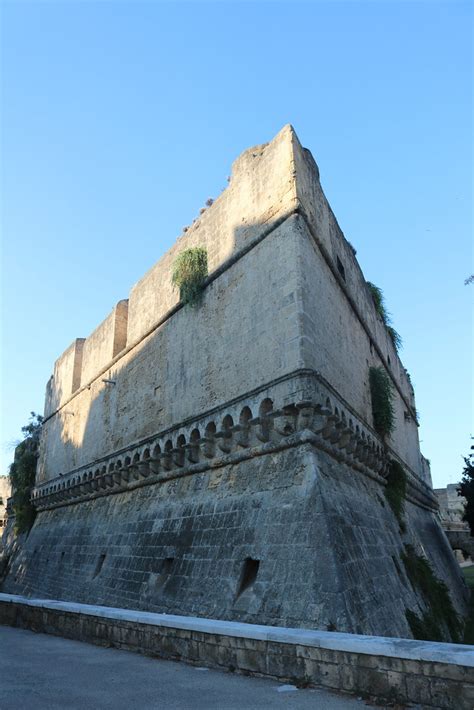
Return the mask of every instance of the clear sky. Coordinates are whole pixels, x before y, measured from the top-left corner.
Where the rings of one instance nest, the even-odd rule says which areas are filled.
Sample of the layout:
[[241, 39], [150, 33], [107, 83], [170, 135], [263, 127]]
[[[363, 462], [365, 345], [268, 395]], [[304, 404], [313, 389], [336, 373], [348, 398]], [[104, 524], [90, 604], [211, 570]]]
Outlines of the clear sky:
[[55, 360], [75, 337], [86, 337], [172, 243], [208, 198], [217, 196], [225, 185], [232, 161], [246, 148], [269, 140], [288, 122], [293, 124], [302, 143], [312, 151], [320, 169], [323, 187], [346, 237], [353, 243], [366, 278], [382, 287], [396, 327], [404, 339], [403, 362], [412, 375], [420, 414], [422, 450], [431, 461], [435, 486], [457, 481], [474, 432], [472, 417], [472, 302], [474, 287], [462, 283], [472, 271], [472, 2], [208, 2], [4, 2], [1, 7], [2, 41], [2, 283], [3, 291], [1, 472], [5, 472], [13, 454], [11, 446], [32, 411], [42, 412], [45, 385]]

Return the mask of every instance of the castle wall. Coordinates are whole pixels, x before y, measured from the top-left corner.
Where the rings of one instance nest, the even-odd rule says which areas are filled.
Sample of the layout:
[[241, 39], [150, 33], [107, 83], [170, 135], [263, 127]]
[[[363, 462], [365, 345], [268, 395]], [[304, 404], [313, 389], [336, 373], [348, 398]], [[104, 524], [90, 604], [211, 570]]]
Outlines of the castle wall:
[[[464, 591], [450, 548], [438, 524], [428, 468], [419, 452], [413, 389], [378, 314], [354, 254], [341, 232], [320, 187], [317, 166], [288, 126], [269, 144], [248, 150], [234, 164], [230, 186], [129, 294], [89, 338], [76, 341], [57, 362], [48, 389], [47, 417], [43, 427], [34, 502], [39, 514], [25, 544], [15, 556], [2, 590], [103, 604], [293, 626], [337, 627], [341, 631], [408, 636], [405, 609], [423, 613], [424, 603], [408, 581], [399, 557], [406, 543], [428, 557], [438, 577], [447, 582], [459, 613], [465, 612]], [[194, 245], [208, 248], [209, 275], [200, 306], [182, 307], [171, 285], [172, 265], [178, 252]], [[374, 433], [368, 373], [371, 365], [384, 365], [394, 382], [396, 429], [386, 443]], [[385, 501], [387, 462], [392, 456], [407, 464], [406, 534]]]
[[[20, 554], [15, 559], [2, 591], [90, 603], [286, 626], [297, 626], [371, 634], [410, 637], [404, 610], [412, 607], [418, 614], [425, 603], [412, 588], [400, 559], [403, 543], [398, 523], [383, 496], [383, 481], [356, 471], [308, 443], [271, 453], [251, 456], [241, 463], [211, 467], [130, 491], [41, 512]], [[438, 576], [456, 588], [459, 572], [452, 568], [448, 543], [433, 536], [436, 520], [433, 513], [409, 503], [406, 510], [407, 534], [415, 545], [423, 544]], [[259, 562], [255, 580], [240, 593], [248, 559]], [[463, 612], [464, 601], [459, 593], [452, 601]]]
[[114, 308], [109, 316], [84, 340], [81, 374], [81, 385], [85, 385], [109, 364], [117, 354], [125, 348], [127, 341], [128, 301], [123, 299]]
[[[302, 345], [302, 358], [305, 366], [319, 371], [339, 393], [363, 418], [368, 425], [373, 425], [372, 409], [369, 382], [369, 367], [383, 364], [374, 346], [375, 338], [371, 341], [347, 299], [342, 295], [339, 281], [330, 269], [305, 222], [300, 219], [301, 237], [298, 241], [298, 269], [302, 276], [302, 308], [299, 316], [302, 321], [303, 338]], [[390, 445], [398, 454], [421, 478], [425, 478], [420, 455], [417, 423], [408, 413], [407, 407], [398, 390], [394, 390], [395, 429], [389, 440]], [[360, 307], [364, 306], [363, 316], [368, 322], [375, 321], [373, 304], [362, 301]], [[400, 384], [399, 372], [395, 367], [394, 376]], [[381, 337], [379, 343], [386, 344]], [[396, 365], [398, 358], [391, 361]], [[404, 394], [408, 397], [408, 392], [404, 389]]]
[[[321, 187], [318, 168], [310, 152], [301, 147], [295, 135], [295, 170], [297, 174], [296, 187], [299, 210], [305, 217], [322, 257], [331, 266], [333, 275], [331, 282], [337, 281], [340, 287], [338, 292], [333, 289], [334, 300], [350, 300], [354, 318], [349, 325], [355, 320], [356, 314], [355, 309], [367, 327], [374, 345], [379, 349], [389, 372], [408, 403], [414, 408], [414, 392], [405, 370], [382, 321], [376, 312], [371, 294], [366, 284], [365, 278], [355, 256], [353, 249], [343, 234]], [[324, 279], [328, 274], [328, 267], [324, 271]]]
[[[298, 234], [295, 230], [295, 218], [290, 218], [206, 288], [202, 305], [196, 308], [182, 308], [155, 331], [117, 361], [105, 374], [83, 389], [62, 409], [44, 424], [39, 466], [38, 481], [45, 481], [98, 458], [209, 409], [300, 366], [297, 290], [296, 249]], [[104, 383], [102, 378], [110, 379], [117, 384]], [[90, 353], [86, 341], [84, 354]]]
[[[369, 424], [371, 420], [368, 368], [372, 363], [386, 365], [398, 390], [395, 402], [397, 427], [391, 441], [399, 456], [429, 482], [419, 456], [413, 390], [373, 303], [354, 254], [344, 237], [320, 187], [318, 169], [309, 151], [302, 148], [291, 127], [285, 127], [271, 143], [247, 150], [234, 164], [230, 186], [131, 290], [129, 302], [121, 301], [110, 316], [85, 340], [77, 340], [57, 362], [45, 413], [54, 417], [45, 423], [38, 481], [47, 480], [199, 412], [245, 388], [249, 379], [255, 386], [284, 372], [286, 367], [304, 365], [319, 370]], [[170, 282], [174, 259], [182, 249], [198, 245], [207, 247], [210, 275], [220, 275], [206, 287], [204, 310], [176, 310], [179, 295]], [[294, 261], [294, 221], [287, 218], [296, 208], [304, 218], [305, 227], [298, 221], [298, 229], [307, 236], [298, 248], [298, 275], [284, 272]], [[195, 381], [198, 370], [206, 376], [206, 396], [187, 381], [191, 372]], [[280, 269], [279, 279], [270, 279], [260, 258]], [[243, 336], [229, 322], [247, 318]], [[225, 337], [226, 352], [209, 344]], [[219, 270], [230, 258], [238, 260], [223, 274]], [[291, 355], [281, 352], [281, 343], [291, 343]], [[283, 233], [277, 242], [272, 234], [278, 224]], [[78, 389], [78, 378], [83, 389], [69, 402], [70, 394]], [[287, 314], [294, 316], [298, 308], [296, 330]], [[118, 380], [116, 385], [101, 382], [105, 379]], [[297, 290], [290, 284], [302, 279]], [[68, 404], [55, 415], [55, 407]], [[288, 276], [289, 288], [282, 287]], [[266, 248], [258, 243], [264, 237]]]
[[246, 151], [234, 162], [229, 186], [215, 201], [211, 208], [207, 209], [175, 244], [147, 273], [131, 290], [129, 302], [129, 343], [141, 337], [171, 309], [179, 302], [179, 292], [172, 286], [170, 277], [174, 260], [182, 249], [198, 246], [207, 248], [209, 272], [213, 272], [230, 258], [246, 249], [260, 238], [271, 224], [283, 215], [290, 213], [295, 208], [296, 192], [293, 165], [293, 152], [290, 137], [293, 130], [288, 126], [283, 129], [271, 143], [255, 147]]
[[46, 390], [46, 394], [44, 415], [47, 417], [58, 408], [63, 405], [80, 386], [81, 378], [83, 350], [85, 338], [77, 338], [66, 350], [55, 363], [53, 375], [48, 382]]

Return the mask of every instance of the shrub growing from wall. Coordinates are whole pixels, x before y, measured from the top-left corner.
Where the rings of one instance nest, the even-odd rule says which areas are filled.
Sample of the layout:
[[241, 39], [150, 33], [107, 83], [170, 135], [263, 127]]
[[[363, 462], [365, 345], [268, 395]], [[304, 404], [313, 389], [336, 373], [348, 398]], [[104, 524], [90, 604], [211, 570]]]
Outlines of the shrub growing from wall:
[[374, 427], [378, 434], [383, 438], [390, 435], [394, 429], [393, 386], [389, 376], [383, 367], [371, 367], [369, 371], [369, 379]]
[[[424, 557], [417, 555], [412, 545], [405, 545], [405, 550], [401, 557], [408, 576], [414, 588], [418, 589], [422, 594], [427, 606], [426, 611], [420, 616], [407, 608], [406, 617], [414, 638], [421, 640], [442, 641], [451, 640], [456, 643], [461, 641], [462, 624], [457, 615], [453, 606], [447, 586], [436, 577], [428, 561]], [[450, 640], [446, 638], [446, 629], [449, 633]]]
[[196, 247], [185, 250], [178, 255], [173, 265], [172, 283], [180, 289], [180, 299], [183, 304], [196, 305], [200, 300], [204, 283], [208, 273], [207, 249], [200, 247]]
[[402, 345], [402, 340], [399, 334], [391, 324], [391, 317], [386, 307], [382, 290], [371, 282], [367, 282], [367, 285], [371, 294], [377, 314], [378, 314], [383, 322], [389, 336], [393, 344], [396, 351], [398, 352]]
[[9, 471], [12, 487], [13, 509], [15, 516], [15, 532], [20, 533], [27, 532], [32, 527], [36, 513], [34, 506], [30, 502], [31, 491], [35, 482], [36, 468], [38, 456], [39, 442], [42, 421], [42, 417], [32, 412], [29, 424], [21, 428], [26, 438], [17, 445], [15, 450], [14, 459]]
[[394, 459], [390, 461], [388, 474], [386, 479], [385, 496], [398, 521], [403, 532], [405, 531], [404, 512], [404, 507], [406, 492], [407, 477], [403, 467]]

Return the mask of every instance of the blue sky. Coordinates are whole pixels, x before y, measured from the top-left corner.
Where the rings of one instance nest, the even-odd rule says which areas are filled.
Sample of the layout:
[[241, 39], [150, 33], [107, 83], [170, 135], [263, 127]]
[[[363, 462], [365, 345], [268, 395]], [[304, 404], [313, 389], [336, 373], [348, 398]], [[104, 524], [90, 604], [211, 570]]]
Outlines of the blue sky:
[[435, 486], [457, 481], [474, 432], [472, 417], [472, 287], [462, 283], [472, 271], [472, 8], [471, 2], [191, 2], [2, 2], [2, 321], [2, 416], [0, 472], [5, 472], [13, 454], [11, 446], [32, 410], [42, 411], [45, 385], [55, 360], [75, 337], [86, 337], [194, 218], [208, 197], [220, 194], [233, 161], [244, 148], [269, 140], [289, 121], [319, 164], [323, 187], [344, 232], [356, 248], [365, 276], [383, 289], [396, 327], [404, 339], [402, 358], [413, 378], [421, 420], [422, 450], [431, 461]]

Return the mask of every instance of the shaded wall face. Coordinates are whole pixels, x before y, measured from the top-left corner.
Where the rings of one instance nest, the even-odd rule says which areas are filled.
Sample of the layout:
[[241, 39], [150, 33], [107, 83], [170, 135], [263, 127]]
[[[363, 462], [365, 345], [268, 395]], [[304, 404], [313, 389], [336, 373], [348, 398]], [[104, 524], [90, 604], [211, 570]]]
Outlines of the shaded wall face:
[[[296, 188], [300, 209], [305, 216], [327, 257], [341, 278], [350, 296], [368, 327], [384, 358], [388, 362], [390, 371], [408, 402], [414, 407], [414, 394], [406, 372], [398, 356], [393, 344], [381, 319], [376, 313], [371, 295], [366, 285], [366, 281], [352, 248], [345, 238], [320, 185], [318, 169], [309, 151], [303, 149], [295, 150], [295, 169], [297, 173]], [[329, 269], [325, 269], [323, 276], [333, 283], [335, 278], [329, 276]], [[382, 280], [376, 284], [383, 288]], [[348, 338], [352, 330], [348, 329]], [[345, 298], [339, 290], [340, 296]]]
[[[298, 244], [298, 268], [302, 281], [302, 303], [300, 316], [302, 324], [302, 356], [305, 366], [318, 370], [369, 425], [373, 425], [369, 381], [369, 367], [382, 365], [371, 341], [354, 312], [305, 225], [302, 219]], [[399, 455], [418, 475], [423, 476], [417, 426], [412, 417], [405, 417], [407, 406], [395, 391], [394, 405], [396, 426], [389, 443]], [[373, 308], [367, 308], [363, 314], [370, 323]]]
[[[223, 403], [298, 367], [300, 347], [297, 290], [296, 247], [298, 236], [295, 218], [290, 218], [206, 288], [201, 306], [182, 308], [152, 334], [115, 363], [107, 372], [78, 394], [45, 424], [40, 455], [38, 482], [53, 478], [175, 424], [189, 417], [196, 417], [216, 405]], [[103, 379], [111, 380], [116, 383], [103, 383]]]

